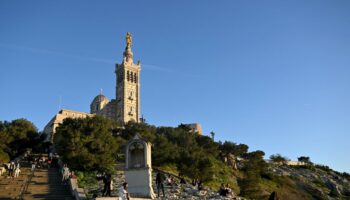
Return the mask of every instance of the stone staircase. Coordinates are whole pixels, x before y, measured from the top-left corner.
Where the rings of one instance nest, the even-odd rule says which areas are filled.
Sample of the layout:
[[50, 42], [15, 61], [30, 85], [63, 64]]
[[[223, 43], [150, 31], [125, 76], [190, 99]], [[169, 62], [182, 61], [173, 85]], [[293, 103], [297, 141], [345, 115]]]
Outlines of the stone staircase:
[[51, 168], [49, 169], [36, 169], [35, 173], [34, 173], [33, 177], [31, 177], [30, 181], [26, 190], [24, 193], [23, 198], [24, 200], [39, 199], [48, 199], [55, 200], [53, 199], [62, 200], [71, 200], [75, 199], [71, 196], [69, 185], [65, 185], [61, 184], [61, 177], [58, 169], [56, 168]]
[[18, 199], [21, 193], [24, 189], [25, 188], [25, 184], [29, 175], [31, 174], [31, 172], [29, 168], [22, 168], [21, 171], [20, 176], [16, 178], [14, 178], [6, 177], [7, 173], [6, 171], [6, 175], [0, 176], [0, 198], [1, 200], [6, 199]]

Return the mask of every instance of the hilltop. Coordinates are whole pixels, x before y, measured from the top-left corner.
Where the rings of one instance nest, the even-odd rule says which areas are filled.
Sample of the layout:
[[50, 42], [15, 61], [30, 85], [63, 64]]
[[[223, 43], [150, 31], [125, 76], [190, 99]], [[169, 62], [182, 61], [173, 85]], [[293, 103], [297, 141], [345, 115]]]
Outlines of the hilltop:
[[[210, 137], [194, 133], [187, 125], [181, 125], [177, 127], [158, 127], [144, 123], [129, 123], [124, 126], [99, 116], [85, 119], [66, 119], [59, 127], [54, 137], [54, 145], [64, 161], [69, 165], [72, 170], [76, 171], [82, 184], [88, 179], [91, 183], [97, 173], [106, 172], [117, 174], [116, 163], [123, 166], [125, 144], [135, 133], [139, 133], [142, 137], [152, 143], [152, 163], [153, 167], [174, 175], [185, 178], [189, 184], [194, 179], [202, 180], [207, 195], [215, 196], [221, 184], [228, 184], [235, 194], [248, 199], [267, 199], [272, 192], [276, 192], [281, 199], [350, 199], [350, 174], [337, 172], [326, 166], [313, 164], [308, 157], [301, 156], [302, 164], [294, 166], [288, 164], [287, 160], [279, 155], [271, 156], [272, 160], [268, 162], [263, 159], [266, 154], [262, 151], [249, 151], [249, 146], [245, 144], [238, 144], [232, 141], [214, 141], [214, 134]], [[21, 153], [27, 148], [33, 148], [33, 151], [40, 151], [41, 148], [45, 148], [48, 144], [44, 142], [45, 135], [39, 135], [35, 126], [24, 118], [10, 122], [0, 122], [0, 136], [5, 139], [0, 148], [0, 154], [1, 162], [6, 162]], [[184, 188], [173, 195], [188, 196], [194, 195], [199, 198], [200, 193]]]
[[[232, 141], [214, 141], [214, 134], [210, 137], [193, 133], [190, 128], [185, 125], [180, 125], [176, 127], [158, 127], [144, 123], [129, 123], [122, 127], [114, 122], [98, 117], [83, 119], [67, 119], [57, 130], [55, 141], [58, 151], [69, 164], [74, 168], [87, 171], [96, 170], [111, 170], [106, 161], [101, 168], [101, 160], [109, 160], [112, 165], [114, 160], [108, 159], [101, 159], [101, 156], [95, 158], [97, 146], [104, 142], [98, 138], [108, 138], [109, 144], [114, 144], [108, 150], [108, 155], [119, 157], [119, 162], [124, 162], [124, 148], [127, 141], [132, 138], [135, 133], [139, 133], [144, 138], [152, 143], [152, 166], [176, 175], [185, 177], [189, 181], [196, 179], [201, 180], [207, 188], [217, 191], [222, 183], [229, 184], [231, 189], [238, 195], [246, 198], [259, 199], [266, 199], [273, 191], [277, 192], [282, 199], [350, 199], [350, 174], [336, 172], [325, 166], [315, 165], [309, 161], [304, 165], [298, 166], [289, 166], [283, 162], [267, 162], [263, 159], [265, 154], [263, 151], [249, 151], [249, 146], [245, 144], [237, 144]], [[95, 148], [78, 149], [84, 153], [82, 155], [77, 150], [74, 156], [70, 155], [69, 144], [65, 143], [70, 137], [74, 137], [77, 146], [84, 147], [84, 140], [86, 143], [86, 137], [90, 137], [89, 145]], [[76, 163], [76, 155], [87, 157], [79, 160], [88, 160], [88, 165], [83, 162]], [[110, 132], [114, 134], [110, 138]], [[105, 156], [102, 150], [101, 154]], [[76, 133], [72, 136], [72, 132]]]

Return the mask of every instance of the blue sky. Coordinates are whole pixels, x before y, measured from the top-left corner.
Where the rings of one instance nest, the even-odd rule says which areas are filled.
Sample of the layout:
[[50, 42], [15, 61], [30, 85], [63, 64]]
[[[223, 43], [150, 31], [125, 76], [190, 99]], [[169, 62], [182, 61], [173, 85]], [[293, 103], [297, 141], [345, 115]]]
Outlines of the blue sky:
[[12, 120], [18, 118], [28, 118], [41, 130], [59, 109], [60, 101], [63, 108], [88, 112], [91, 101], [102, 90], [109, 99], [115, 98], [115, 86], [114, 63], [121, 63], [125, 42], [125, 35], [129, 30], [133, 35], [134, 60], [141, 60], [141, 111], [149, 124], [175, 126], [180, 123], [201, 122], [205, 135], [214, 130], [217, 140], [227, 140], [248, 144], [251, 150], [263, 150], [268, 155], [279, 153], [293, 160], [302, 155], [310, 156], [312, 161], [329, 166], [337, 170], [350, 172], [349, 142], [350, 136], [350, 1], [242, 1], [62, 1], [0, 1], [0, 120]]

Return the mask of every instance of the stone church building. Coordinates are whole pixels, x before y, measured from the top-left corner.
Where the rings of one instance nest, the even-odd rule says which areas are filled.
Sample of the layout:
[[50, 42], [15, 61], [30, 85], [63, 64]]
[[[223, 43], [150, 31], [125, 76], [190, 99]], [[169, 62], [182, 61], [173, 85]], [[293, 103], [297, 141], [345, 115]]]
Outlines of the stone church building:
[[83, 118], [90, 117], [97, 115], [112, 119], [124, 124], [130, 121], [140, 122], [140, 74], [141, 66], [139, 60], [135, 65], [133, 58], [133, 53], [131, 48], [132, 44], [132, 38], [130, 33], [127, 33], [126, 38], [126, 47], [123, 54], [123, 60], [121, 64], [116, 64], [115, 70], [116, 78], [116, 98], [110, 100], [102, 94], [97, 95], [90, 104], [90, 113], [83, 112], [64, 109], [60, 110], [49, 122], [44, 128], [44, 133], [48, 134], [47, 141], [52, 141], [56, 128], [62, 123], [65, 118]]

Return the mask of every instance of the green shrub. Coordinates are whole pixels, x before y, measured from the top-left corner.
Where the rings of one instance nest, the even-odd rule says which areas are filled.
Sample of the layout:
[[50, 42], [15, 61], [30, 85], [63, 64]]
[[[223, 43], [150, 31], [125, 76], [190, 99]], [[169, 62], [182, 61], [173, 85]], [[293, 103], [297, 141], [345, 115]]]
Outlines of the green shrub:
[[94, 172], [86, 172], [78, 171], [74, 174], [76, 174], [78, 182], [79, 187], [83, 188], [89, 186], [96, 185], [98, 181], [97, 181], [96, 177], [96, 173]]

